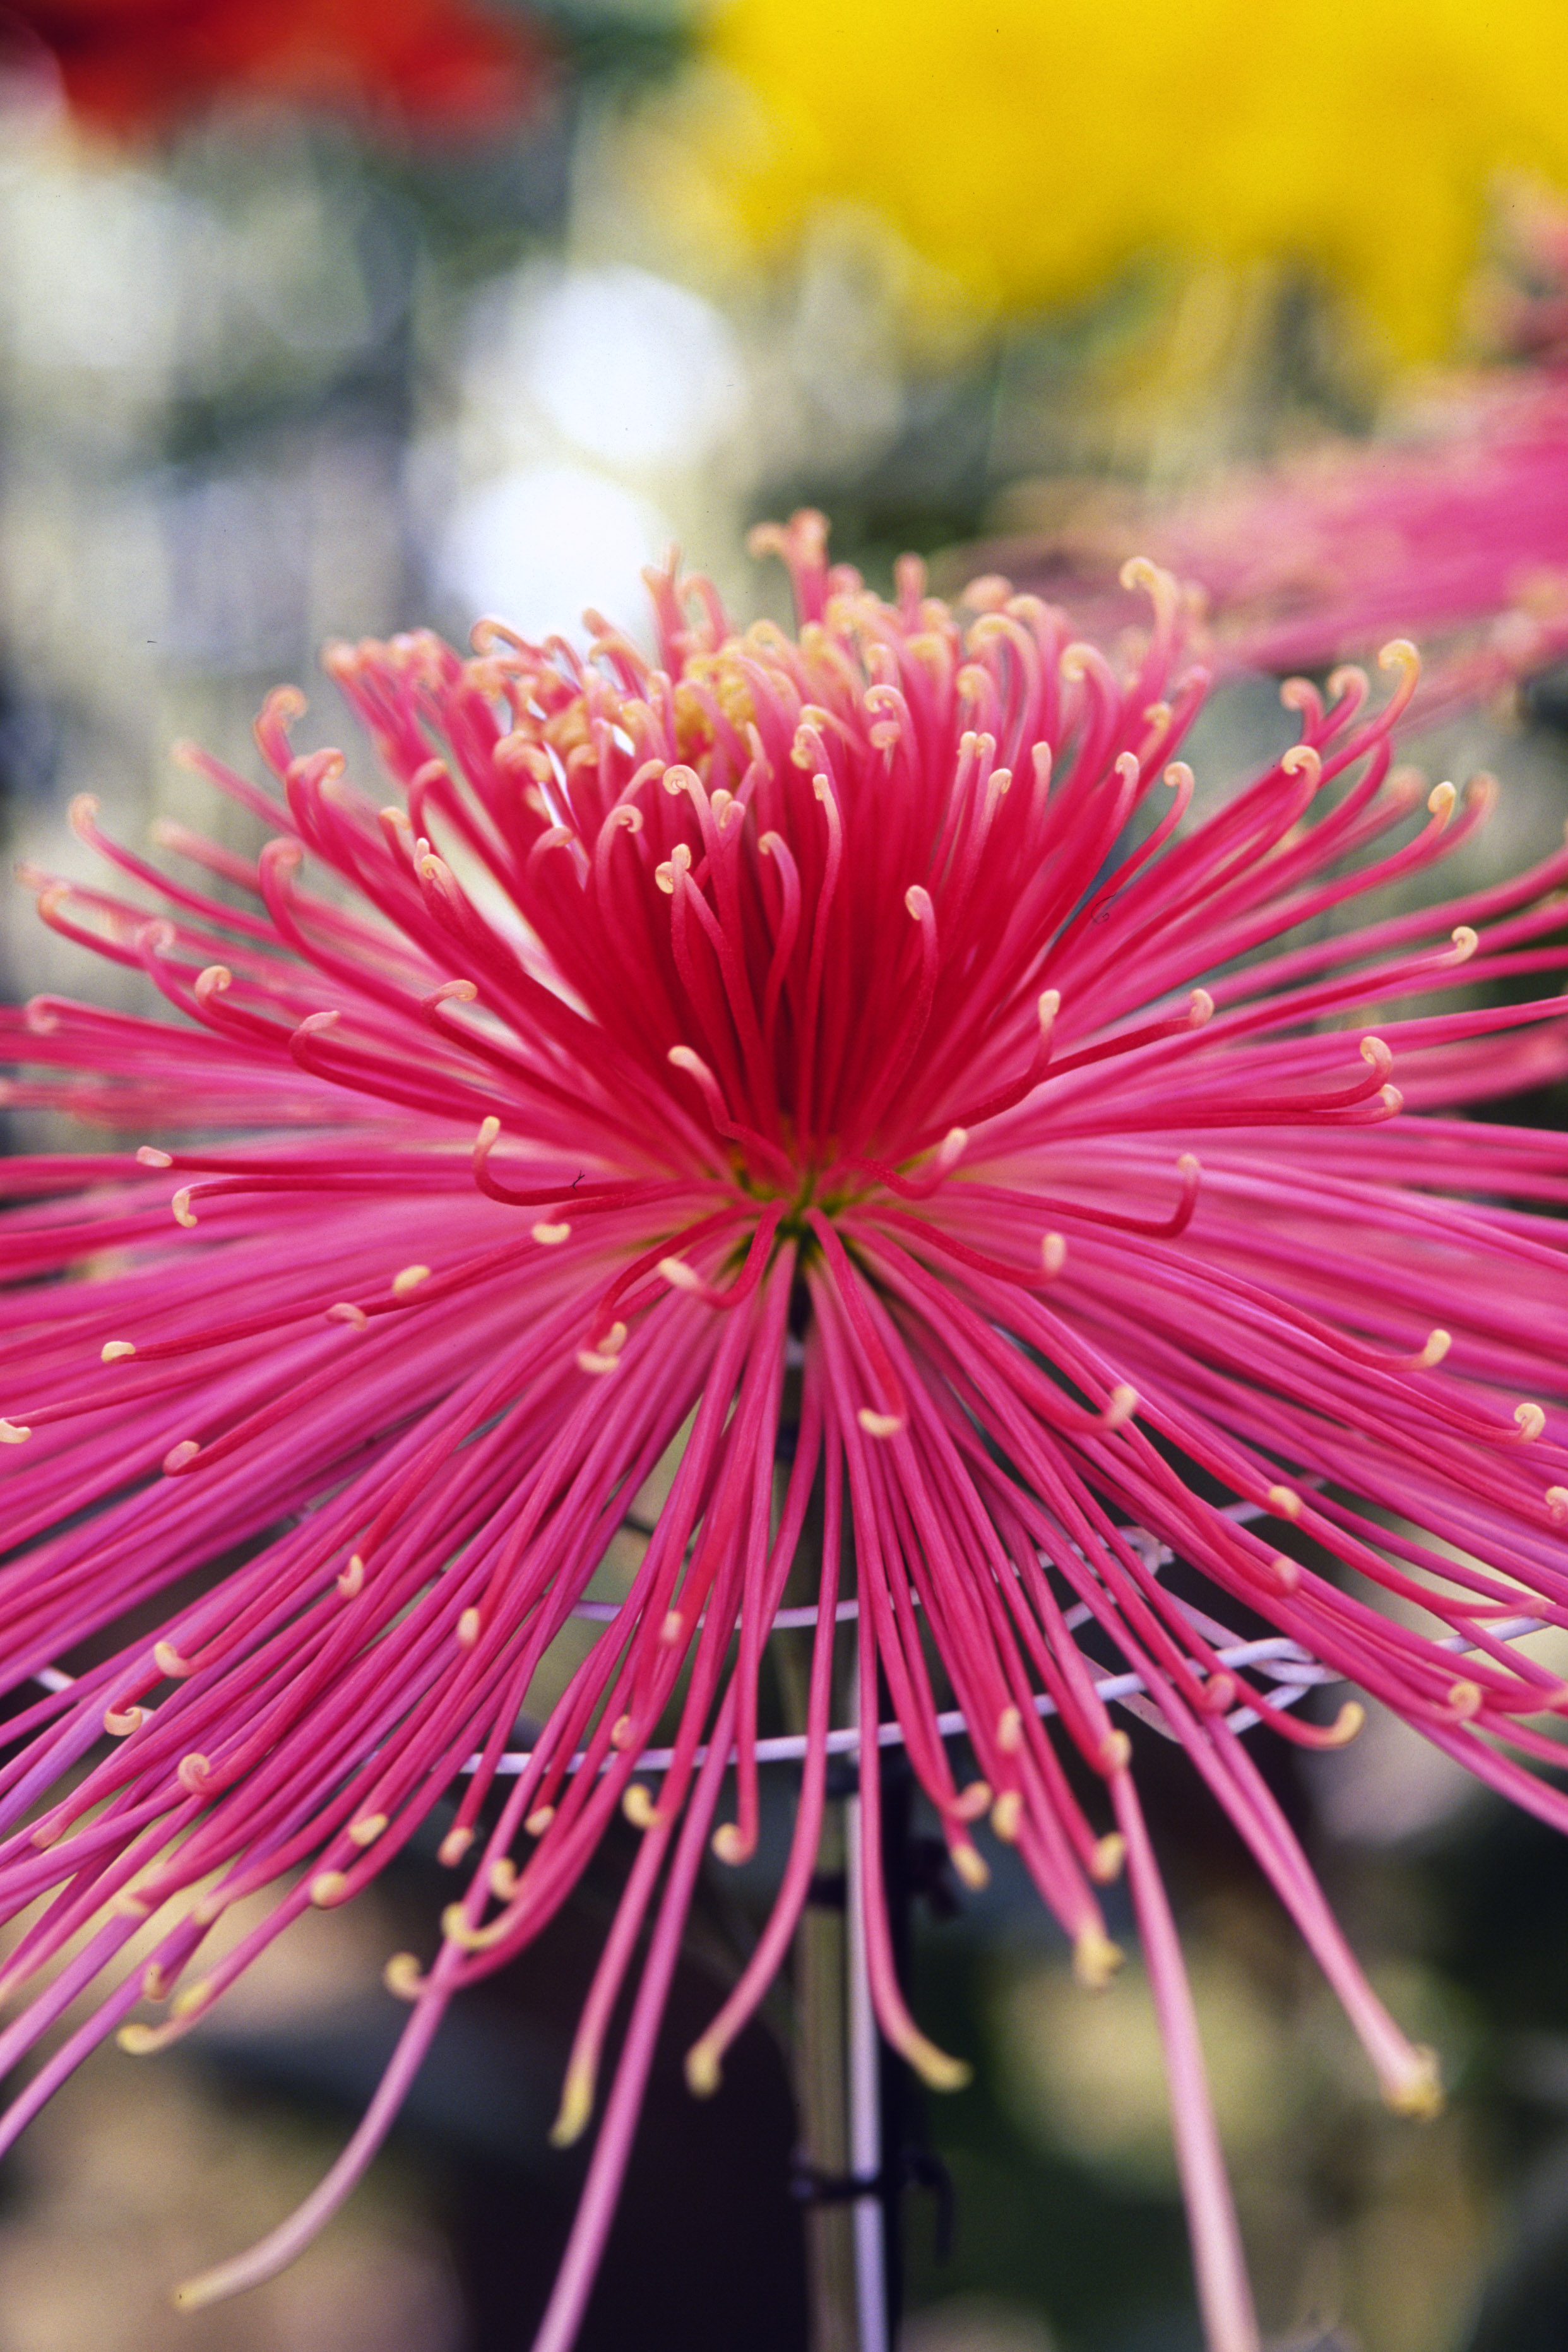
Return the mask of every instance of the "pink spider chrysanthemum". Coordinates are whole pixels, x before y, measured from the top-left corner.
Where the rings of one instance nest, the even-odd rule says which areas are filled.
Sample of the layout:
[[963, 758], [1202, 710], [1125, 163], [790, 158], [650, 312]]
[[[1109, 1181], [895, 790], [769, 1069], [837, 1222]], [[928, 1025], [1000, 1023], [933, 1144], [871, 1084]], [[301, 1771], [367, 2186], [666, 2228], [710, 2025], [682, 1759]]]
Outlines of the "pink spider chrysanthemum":
[[1422, 689], [1426, 715], [1507, 687], [1521, 669], [1541, 667], [1568, 653], [1568, 366], [1560, 362], [1524, 369], [1494, 369], [1437, 380], [1375, 440], [1328, 439], [1283, 462], [1224, 470], [1179, 499], [1135, 501], [1079, 490], [1076, 513], [1055, 538], [995, 542], [994, 555], [1021, 580], [1071, 593], [1102, 635], [1133, 609], [1114, 583], [1130, 530], [1165, 566], [1203, 585], [1205, 656], [1226, 672], [1323, 666], [1405, 629], [1446, 641], [1444, 661]]
[[1283, 468], [1244, 470], [1190, 499], [1153, 537], [1163, 562], [1204, 583], [1215, 597], [1217, 639], [1237, 665], [1278, 669], [1330, 660], [1399, 628], [1477, 635], [1459, 678], [1475, 692], [1505, 681], [1521, 636], [1535, 634], [1542, 658], [1559, 658], [1568, 644], [1568, 369], [1545, 367], [1457, 378], [1407, 421], [1404, 439], [1326, 445]]
[[[363, 2171], [452, 1994], [508, 1961], [559, 1912], [616, 1813], [643, 1833], [570, 2057], [559, 2133], [584, 2126], [622, 1986], [637, 1979], [575, 2229], [538, 2345], [571, 2343], [610, 2219], [697, 1871], [753, 1850], [763, 1643], [810, 1515], [821, 1584], [795, 1843], [755, 1955], [688, 2062], [703, 2091], [784, 1958], [808, 1887], [823, 1812], [837, 1604], [858, 1603], [858, 1719], [894, 1718], [963, 1877], [983, 1877], [982, 1835], [1014, 1844], [1094, 1986], [1114, 1965], [1096, 1889], [1124, 1871], [1169, 2054], [1176, 2141], [1210, 2345], [1241, 2352], [1256, 2333], [1180, 1956], [1121, 1729], [1096, 1683], [1116, 1659], [1228, 1812], [1322, 1966], [1396, 2106], [1429, 2107], [1436, 2074], [1369, 1990], [1241, 1735], [1253, 1721], [1319, 1748], [1355, 1727], [1299, 1720], [1226, 1625], [1237, 1608], [1383, 1701], [1489, 1784], [1563, 1827], [1568, 1801], [1529, 1768], [1557, 1763], [1568, 1688], [1507, 1639], [1520, 1616], [1568, 1626], [1567, 1152], [1559, 1138], [1452, 1114], [1568, 1067], [1568, 996], [1521, 997], [1560, 968], [1568, 851], [1518, 879], [1348, 934], [1315, 919], [1438, 860], [1480, 822], [1490, 799], [1392, 768], [1418, 665], [1399, 643], [1381, 708], [1359, 671], [1284, 689], [1300, 737], [1205, 823], [1184, 826], [1193, 777], [1174, 755], [1205, 687], [1184, 664], [1175, 583], [1136, 565], [1153, 623], [1121, 672], [1044, 604], [986, 582], [966, 627], [903, 565], [892, 606], [826, 561], [819, 517], [783, 532], [801, 625], [734, 633], [705, 583], [657, 578], [658, 666], [598, 621], [590, 656], [482, 625], [468, 661], [427, 635], [332, 651], [327, 663], [399, 790], [390, 808], [350, 782], [338, 752], [292, 753], [297, 695], [275, 694], [257, 728], [279, 794], [192, 756], [273, 835], [254, 862], [172, 827], [163, 839], [222, 898], [77, 828], [164, 912], [64, 883], [42, 888], [47, 920], [148, 979], [178, 1017], [138, 1018], [47, 997], [9, 1017], [10, 1096], [163, 1138], [163, 1148], [7, 1161], [3, 1632], [14, 1703], [0, 1799], [10, 2064], [94, 1987], [98, 2001], [16, 2098], [5, 2142], [104, 2035], [148, 2051], [184, 2032], [305, 1906], [348, 1901], [455, 1791], [442, 1857], [459, 1877], [434, 1957], [389, 1966], [413, 2011], [386, 2078], [340, 2163], [300, 2215], [191, 2298], [267, 2275], [315, 2230]], [[639, 1487], [690, 1424], [632, 1589], [515, 1768], [519, 1709]], [[858, 1896], [881, 2031], [930, 2082], [957, 2079], [900, 1996], [879, 1874], [878, 1777], [868, 1741]], [[103, 1656], [105, 1629], [206, 1569], [158, 1627]], [[269, 1890], [271, 1911], [212, 1959], [202, 1947], [227, 1908]], [[937, 1717], [959, 1712], [981, 1777], [959, 1785]], [[1172, 1555], [1208, 1580], [1205, 1610], [1162, 1580]]]

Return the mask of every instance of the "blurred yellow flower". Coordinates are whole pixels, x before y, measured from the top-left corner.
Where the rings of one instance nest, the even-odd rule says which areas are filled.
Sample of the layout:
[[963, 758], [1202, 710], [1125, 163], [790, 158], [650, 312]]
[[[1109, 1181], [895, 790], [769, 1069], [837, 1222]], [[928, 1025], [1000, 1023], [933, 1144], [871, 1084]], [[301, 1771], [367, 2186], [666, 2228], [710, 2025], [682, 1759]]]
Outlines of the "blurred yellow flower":
[[704, 37], [732, 98], [708, 121], [706, 154], [748, 238], [768, 247], [788, 239], [823, 205], [877, 214], [984, 310], [1019, 310], [1081, 297], [1140, 257], [1301, 265], [1342, 288], [1393, 354], [1432, 355], [1450, 341], [1489, 211], [1506, 175], [1532, 174], [1568, 188], [1568, 12], [1559, 0], [1512, 0], [1491, 9], [1467, 0], [1278, 0], [1265, 9], [1236, 0], [994, 0], [963, 12], [935, 0], [716, 0]]

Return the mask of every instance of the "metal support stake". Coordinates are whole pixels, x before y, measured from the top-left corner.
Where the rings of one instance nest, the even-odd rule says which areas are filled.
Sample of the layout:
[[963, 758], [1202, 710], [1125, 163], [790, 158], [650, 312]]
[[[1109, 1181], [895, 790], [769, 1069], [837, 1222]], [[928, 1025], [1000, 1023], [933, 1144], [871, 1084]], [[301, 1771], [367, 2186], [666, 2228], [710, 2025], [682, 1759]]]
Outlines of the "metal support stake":
[[846, 1801], [848, 2130], [850, 2169], [857, 2181], [868, 2184], [854, 2200], [854, 2247], [859, 2352], [889, 2352], [884, 2204], [881, 2187], [882, 2161], [880, 2050], [867, 1969], [864, 1900], [861, 1806], [858, 1796]]

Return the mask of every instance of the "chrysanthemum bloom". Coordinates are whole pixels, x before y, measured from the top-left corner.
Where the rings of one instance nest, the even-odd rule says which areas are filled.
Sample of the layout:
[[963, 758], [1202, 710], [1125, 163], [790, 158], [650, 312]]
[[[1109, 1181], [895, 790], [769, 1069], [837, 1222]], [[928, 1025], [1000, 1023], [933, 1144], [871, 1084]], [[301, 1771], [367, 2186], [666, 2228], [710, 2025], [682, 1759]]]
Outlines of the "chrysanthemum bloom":
[[1439, 634], [1457, 654], [1436, 679], [1436, 699], [1470, 698], [1568, 649], [1568, 369], [1562, 364], [1438, 377], [1396, 412], [1380, 438], [1328, 440], [1282, 465], [1232, 469], [1179, 499], [1139, 506], [1083, 489], [1068, 527], [1033, 541], [1020, 536], [990, 551], [1026, 584], [1071, 584], [1104, 629], [1133, 611], [1112, 586], [1130, 528], [1162, 563], [1203, 584], [1209, 656], [1226, 669], [1314, 667], [1374, 645], [1394, 630]]
[[[458, 1883], [433, 1953], [389, 1964], [412, 2015], [373, 2109], [317, 2197], [260, 2249], [189, 2290], [195, 2300], [267, 2274], [321, 2223], [366, 2165], [451, 1995], [515, 1956], [556, 1915], [617, 1811], [643, 1834], [567, 2069], [558, 2136], [588, 2122], [616, 1996], [637, 1979], [582, 2208], [540, 2345], [571, 2342], [612, 2210], [696, 1873], [753, 1850], [763, 1645], [809, 1510], [820, 1514], [818, 1624], [794, 1847], [753, 1959], [688, 2061], [701, 2093], [782, 1960], [807, 1888], [823, 1810], [837, 1604], [858, 1603], [858, 1719], [896, 1723], [963, 1880], [982, 1878], [987, 1838], [1014, 1845], [1095, 1987], [1114, 1966], [1096, 1890], [1124, 1871], [1170, 2055], [1174, 2128], [1210, 2343], [1237, 2352], [1255, 2329], [1180, 1957], [1121, 1728], [1095, 1680], [1127, 1672], [1238, 1827], [1341, 1997], [1394, 2105], [1428, 2108], [1436, 2075], [1368, 1990], [1241, 1735], [1258, 1717], [1293, 1742], [1332, 1747], [1356, 1720], [1300, 1721], [1227, 1629], [1237, 1612], [1376, 1696], [1491, 1786], [1559, 1824], [1568, 1803], [1529, 1769], [1563, 1752], [1533, 1718], [1568, 1711], [1568, 1689], [1503, 1637], [1518, 1615], [1568, 1625], [1563, 1143], [1453, 1111], [1568, 1066], [1567, 998], [1521, 993], [1557, 966], [1568, 852], [1510, 884], [1347, 934], [1316, 919], [1439, 858], [1483, 818], [1491, 787], [1427, 787], [1390, 762], [1417, 661], [1394, 644], [1385, 701], [1356, 672], [1285, 690], [1300, 739], [1205, 824], [1184, 827], [1193, 777], [1173, 754], [1205, 688], [1184, 666], [1174, 583], [1138, 566], [1153, 625], [1124, 673], [1037, 601], [982, 583], [966, 629], [905, 564], [893, 606], [826, 563], [819, 517], [783, 533], [801, 626], [733, 633], [705, 583], [658, 578], [658, 666], [599, 622], [590, 655], [482, 625], [469, 661], [426, 635], [332, 651], [327, 662], [397, 788], [392, 806], [350, 782], [338, 752], [293, 753], [297, 694], [275, 694], [257, 728], [277, 793], [192, 754], [272, 835], [255, 862], [172, 828], [173, 879], [77, 824], [162, 914], [65, 883], [42, 889], [45, 919], [147, 978], [174, 1017], [142, 1018], [47, 998], [10, 1019], [15, 1102], [68, 1107], [161, 1146], [8, 1161], [4, 1658], [18, 1698], [0, 1794], [12, 2063], [93, 1988], [99, 2002], [24, 2088], [3, 2127], [6, 2141], [104, 2035], [147, 2053], [182, 2034], [303, 1908], [351, 1900], [449, 1792], [461, 1792], [441, 1851]], [[651, 1467], [690, 1426], [632, 1590], [509, 1778], [498, 1770], [534, 1675]], [[873, 1755], [858, 1879], [875, 2011], [889, 2042], [933, 2084], [962, 2074], [911, 2021], [894, 1976], [880, 1878]], [[202, 1947], [226, 1908], [269, 1889], [271, 1912], [214, 1960]], [[178, 1585], [160, 1628], [104, 1655], [103, 1629]], [[938, 1728], [944, 1703], [962, 1713], [975, 1775], [961, 1779]], [[1207, 1578], [1203, 1609], [1162, 1580], [1173, 1555]], [[1418, 1632], [1384, 1597], [1453, 1629]]]
[[157, 134], [222, 99], [362, 113], [397, 128], [451, 131], [511, 124], [536, 97], [540, 65], [538, 37], [519, 11], [472, 0], [21, 0], [7, 11], [9, 39], [33, 35], [52, 58], [68, 104], [80, 121], [117, 135]]
[[1518, 0], [1487, 15], [1458, 0], [1366, 0], [1354, 10], [1283, 0], [1261, 16], [1240, 0], [1205, 0], [1178, 11], [1140, 0], [1107, 11], [1089, 0], [994, 0], [982, 23], [963, 21], [943, 0], [868, 0], [847, 12], [825, 0], [718, 0], [704, 15], [704, 51], [724, 78], [696, 122], [698, 155], [711, 170], [710, 199], [763, 248], [776, 248], [826, 206], [876, 215], [983, 310], [1017, 311], [1090, 296], [1127, 265], [1147, 258], [1291, 267], [1341, 289], [1385, 347], [1403, 358], [1436, 356], [1450, 347], [1501, 172], [1528, 172], [1568, 190], [1568, 124], [1557, 99], [1568, 68], [1568, 22], [1552, 0]]

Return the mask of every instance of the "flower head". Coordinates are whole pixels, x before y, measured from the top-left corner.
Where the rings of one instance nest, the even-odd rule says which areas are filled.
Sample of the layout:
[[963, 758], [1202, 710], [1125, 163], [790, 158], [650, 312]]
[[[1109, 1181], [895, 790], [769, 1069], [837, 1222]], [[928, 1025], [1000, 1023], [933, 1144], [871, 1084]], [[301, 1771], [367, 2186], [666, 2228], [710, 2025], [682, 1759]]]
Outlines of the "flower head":
[[1424, 704], [1476, 698], [1568, 650], [1568, 369], [1556, 365], [1438, 375], [1405, 402], [1375, 440], [1327, 439], [1282, 464], [1232, 468], [1180, 497], [1138, 507], [1085, 488], [1064, 531], [1010, 541], [994, 552], [1024, 580], [1071, 581], [1101, 628], [1112, 629], [1134, 606], [1113, 584], [1130, 527], [1162, 562], [1204, 588], [1208, 657], [1229, 670], [1317, 666], [1364, 650], [1395, 629], [1443, 637], [1446, 658], [1423, 689]]
[[399, 127], [449, 131], [512, 122], [534, 99], [540, 63], [534, 37], [520, 16], [461, 0], [25, 0], [9, 13], [11, 35], [34, 37], [51, 57], [71, 109], [83, 121], [117, 135], [159, 133], [223, 98], [358, 111]]
[[[434, 1955], [389, 1964], [412, 2016], [366, 2121], [303, 2214], [192, 2294], [238, 2285], [284, 2261], [359, 2177], [452, 1994], [507, 1961], [555, 1916], [617, 1812], [642, 1836], [570, 2058], [557, 2136], [585, 2126], [618, 1993], [638, 1979], [576, 2230], [540, 2344], [570, 2343], [614, 2202], [696, 1872], [754, 1848], [763, 1650], [810, 1512], [821, 1523], [814, 1656], [795, 1843], [754, 1958], [688, 2061], [702, 2092], [780, 1963], [808, 1887], [823, 1806], [839, 1609], [858, 1612], [858, 1720], [896, 1725], [963, 1879], [982, 1880], [987, 1838], [1014, 1845], [1095, 1987], [1115, 1966], [1097, 1890], [1125, 1870], [1168, 2047], [1201, 2298], [1215, 2345], [1251, 2343], [1250, 2312], [1180, 1958], [1110, 1689], [1152, 1707], [1231, 1815], [1341, 1996], [1394, 2103], [1429, 2106], [1436, 2080], [1361, 1976], [1241, 1735], [1258, 1718], [1299, 1745], [1334, 1747], [1356, 1724], [1290, 1712], [1313, 1675], [1352, 1676], [1492, 1785], [1557, 1822], [1568, 1806], [1538, 1777], [1568, 1690], [1508, 1640], [1519, 1618], [1568, 1624], [1563, 1143], [1453, 1112], [1568, 1066], [1568, 999], [1521, 991], [1557, 967], [1567, 856], [1463, 900], [1334, 934], [1315, 919], [1438, 860], [1483, 819], [1492, 787], [1428, 787], [1392, 761], [1417, 661], [1396, 643], [1380, 706], [1359, 671], [1285, 689], [1299, 740], [1200, 825], [1177, 748], [1205, 688], [1184, 661], [1175, 583], [1135, 565], [1152, 622], [1121, 670], [1039, 601], [977, 582], [966, 625], [904, 564], [893, 605], [826, 561], [819, 517], [766, 536], [793, 568], [800, 627], [734, 633], [706, 583], [657, 575], [658, 665], [594, 615], [590, 654], [481, 624], [471, 660], [424, 635], [328, 654], [396, 793], [353, 785], [338, 751], [294, 752], [298, 695], [275, 693], [256, 730], [275, 790], [187, 755], [270, 834], [255, 861], [169, 826], [170, 877], [101, 836], [89, 803], [77, 826], [162, 913], [63, 882], [41, 886], [44, 919], [148, 979], [175, 1016], [143, 1019], [48, 997], [9, 1018], [10, 1096], [163, 1138], [156, 1147], [7, 1161], [3, 1632], [20, 1705], [0, 1783], [0, 1899], [24, 1923], [0, 1981], [26, 2004], [0, 2043], [12, 2063], [89, 1986], [100, 2003], [16, 2098], [6, 2140], [99, 2038], [149, 2052], [183, 2034], [294, 1916], [350, 1899], [453, 1791], [442, 1854], [457, 1881]], [[514, 1729], [538, 1673], [649, 1472], [679, 1439], [679, 1463], [624, 1604], [520, 1753]], [[962, 2078], [905, 2009], [879, 1885], [875, 1743], [867, 1741], [859, 1894], [881, 2031], [931, 2083]], [[266, 1891], [271, 1909], [205, 1957], [224, 1913]], [[164, 1594], [163, 1622], [114, 1648], [103, 1632]], [[1173, 1557], [1206, 1580], [1201, 1608], [1163, 1575]], [[954, 1770], [943, 1710], [966, 1728], [973, 1777]], [[1380, 1604], [1419, 1601], [1433, 1634]]]
[[824, 0], [721, 0], [706, 19], [706, 51], [724, 77], [699, 145], [712, 170], [712, 197], [759, 244], [777, 246], [825, 208], [870, 213], [983, 308], [1016, 310], [1081, 299], [1142, 257], [1306, 269], [1343, 290], [1386, 346], [1404, 358], [1434, 356], [1450, 345], [1500, 173], [1533, 173], [1559, 190], [1568, 185], [1568, 133], [1556, 100], [1568, 40], [1551, 0], [1523, 0], [1487, 18], [1452, 0], [1373, 0], [1352, 11], [1285, 0], [1262, 20], [1234, 0], [1208, 0], [1180, 12], [1134, 0], [1108, 14], [1087, 0], [995, 0], [982, 23], [965, 23], [940, 0], [879, 0], [848, 15]]

